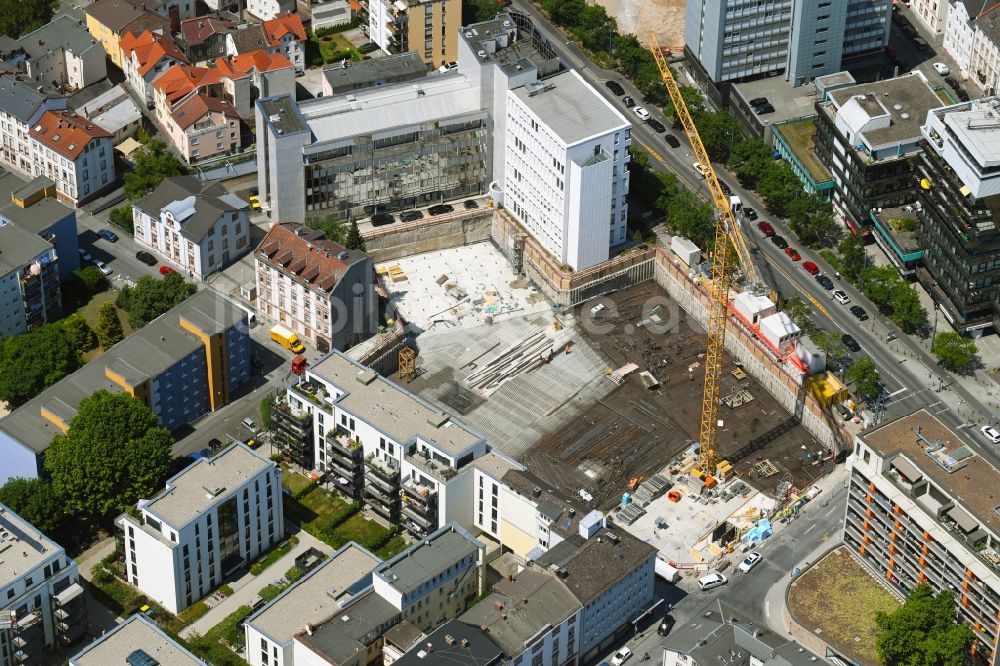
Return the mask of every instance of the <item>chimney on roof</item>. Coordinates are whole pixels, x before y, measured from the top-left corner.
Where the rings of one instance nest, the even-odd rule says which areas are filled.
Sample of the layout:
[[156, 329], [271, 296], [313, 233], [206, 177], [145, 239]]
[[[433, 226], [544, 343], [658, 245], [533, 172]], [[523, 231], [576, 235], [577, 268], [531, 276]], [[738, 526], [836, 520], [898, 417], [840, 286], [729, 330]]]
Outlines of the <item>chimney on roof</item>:
[[452, 646], [454, 645], [456, 641], [455, 641], [454, 637], [449, 634], [445, 634], [445, 641], [447, 645]]
[[428, 642], [425, 646], [425, 650], [428, 652], [433, 652], [434, 647], [432, 643]]
[[312, 636], [313, 634], [313, 628], [311, 624], [307, 623], [304, 628], [304, 629], [307, 634], [307, 635]]
[[468, 648], [470, 644], [470, 643], [467, 639], [463, 638], [460, 643], [463, 648]]

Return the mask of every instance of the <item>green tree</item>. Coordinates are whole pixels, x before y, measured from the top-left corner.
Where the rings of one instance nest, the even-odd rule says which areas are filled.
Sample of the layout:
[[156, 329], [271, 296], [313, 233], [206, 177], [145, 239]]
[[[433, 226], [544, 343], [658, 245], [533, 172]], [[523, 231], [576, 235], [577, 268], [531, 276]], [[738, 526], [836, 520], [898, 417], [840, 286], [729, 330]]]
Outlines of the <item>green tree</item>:
[[744, 186], [750, 189], [755, 189], [760, 180], [773, 163], [772, 152], [771, 148], [758, 139], [754, 138], [741, 141], [734, 146], [731, 152], [729, 163]]
[[806, 334], [812, 336], [818, 329], [813, 320], [814, 313], [811, 305], [798, 297], [794, 297], [784, 301], [783, 310], [802, 331]]
[[802, 243], [812, 247], [827, 246], [839, 231], [835, 221], [830, 204], [818, 196], [803, 193], [788, 204], [788, 216], [791, 229], [799, 238]]
[[859, 286], [865, 294], [878, 308], [882, 314], [892, 314], [892, 299], [894, 291], [901, 280], [896, 269], [891, 266], [873, 266], [863, 269], [859, 277]]
[[495, 0], [463, 0], [462, 9], [462, 13], [463, 25], [489, 20], [495, 16], [498, 10], [498, 6]]
[[96, 266], [90, 265], [73, 270], [73, 275], [81, 283], [88, 294], [94, 294], [104, 290], [107, 286], [107, 279]]
[[55, 437], [45, 456], [45, 466], [51, 476], [53, 486], [70, 511], [84, 511], [97, 516], [106, 516], [125, 509], [142, 497], [149, 497], [158, 490], [171, 461], [171, 448], [174, 441], [168, 429], [158, 425], [156, 417], [140, 402], [128, 394], [101, 390], [82, 400], [66, 433]]
[[928, 320], [928, 314], [921, 304], [919, 296], [914, 288], [901, 280], [893, 288], [891, 296], [892, 304], [892, 321], [898, 325], [904, 333], [911, 334], [927, 326]]
[[699, 135], [712, 161], [727, 163], [730, 159], [733, 147], [743, 141], [739, 123], [722, 108], [711, 113], [702, 113], [698, 116], [697, 125]]
[[360, 233], [357, 222], [356, 220], [352, 220], [344, 245], [348, 249], [366, 251], [365, 242]]
[[341, 244], [345, 244], [347, 237], [347, 228], [344, 224], [332, 215], [328, 215], [322, 218], [318, 218], [307, 221], [307, 225], [314, 230], [323, 231], [326, 238]]
[[854, 281], [859, 277], [866, 264], [867, 259], [864, 241], [862, 237], [852, 233], [848, 233], [841, 240], [838, 245], [838, 251], [842, 259], [844, 274], [849, 280]]
[[66, 317], [62, 322], [63, 330], [67, 339], [74, 350], [79, 354], [88, 351], [97, 345], [97, 336], [93, 330], [79, 313], [74, 313]]
[[780, 217], [788, 217], [789, 204], [803, 194], [803, 186], [787, 164], [772, 161], [760, 178], [757, 185], [757, 191], [770, 211]]
[[140, 328], [195, 293], [197, 286], [186, 281], [178, 273], [169, 273], [160, 280], [148, 275], [140, 278], [133, 287], [122, 288], [119, 298], [120, 305], [128, 313], [130, 325], [134, 328]]
[[655, 67], [655, 62], [649, 50], [642, 46], [635, 34], [617, 35], [614, 42], [614, 54], [617, 61], [619, 70], [629, 79], [634, 79], [642, 67], [652, 63]]
[[58, 3], [51, 0], [0, 0], [0, 33], [12, 38], [17, 39], [23, 35], [36, 29], [49, 22], [53, 16]]
[[588, 50], [596, 52], [607, 52], [613, 48], [614, 38], [617, 34], [617, 21], [608, 15], [606, 9], [598, 4], [586, 4], [578, 16], [578, 22], [573, 30], [574, 34]]
[[887, 666], [961, 666], [967, 662], [967, 654], [974, 641], [973, 631], [968, 625], [955, 623], [955, 604], [952, 591], [944, 590], [935, 595], [927, 584], [919, 584], [909, 594], [904, 604], [891, 613], [878, 612], [875, 619], [878, 630], [876, 638], [876, 650], [879, 662]]
[[124, 337], [123, 328], [116, 309], [113, 303], [109, 302], [105, 302], [100, 306], [96, 336], [103, 350], [106, 350], [121, 341]]
[[712, 205], [703, 201], [687, 189], [681, 189], [667, 199], [666, 207], [666, 219], [667, 225], [673, 233], [687, 237], [707, 252], [713, 245], [713, 238], [715, 222], [714, 209]]
[[857, 395], [869, 398], [876, 398], [881, 390], [880, 379], [880, 374], [874, 362], [868, 358], [863, 358], [851, 364], [846, 370], [844, 374], [845, 380], [854, 384]]
[[187, 173], [187, 169], [177, 156], [169, 151], [165, 143], [161, 140], [151, 140], [135, 153], [135, 164], [132, 170], [126, 173], [124, 177], [124, 191], [129, 201], [133, 203], [144, 197], [158, 186], [163, 179], [167, 177], [183, 175]]
[[556, 25], [572, 28], [579, 25], [581, 15], [587, 6], [585, 0], [542, 0], [542, 7]]
[[823, 330], [818, 330], [810, 336], [819, 349], [825, 353], [828, 366], [839, 368], [843, 364], [847, 351], [840, 334], [836, 332]]
[[[687, 108], [693, 119], [697, 120], [705, 112], [704, 101], [704, 97], [700, 90], [696, 87], [688, 85], [680, 85], [679, 89], [682, 98]], [[664, 114], [668, 117], [675, 117], [676, 115], [674, 106], [672, 100], [667, 99], [663, 107]]]
[[78, 356], [60, 324], [48, 324], [26, 333], [8, 337], [0, 341], [0, 400], [9, 402], [11, 407], [18, 407], [77, 368], [79, 363]]
[[50, 535], [61, 525], [63, 514], [61, 501], [48, 481], [38, 478], [13, 478], [0, 487], [0, 502], [10, 508], [46, 535]]
[[134, 234], [134, 223], [133, 212], [131, 202], [125, 206], [112, 209], [109, 215], [110, 222], [117, 226], [130, 234]]
[[977, 356], [978, 351], [975, 343], [972, 339], [964, 338], [957, 333], [950, 331], [939, 333], [935, 336], [932, 343], [932, 352], [938, 359], [941, 365], [950, 370], [961, 373], [968, 372]]

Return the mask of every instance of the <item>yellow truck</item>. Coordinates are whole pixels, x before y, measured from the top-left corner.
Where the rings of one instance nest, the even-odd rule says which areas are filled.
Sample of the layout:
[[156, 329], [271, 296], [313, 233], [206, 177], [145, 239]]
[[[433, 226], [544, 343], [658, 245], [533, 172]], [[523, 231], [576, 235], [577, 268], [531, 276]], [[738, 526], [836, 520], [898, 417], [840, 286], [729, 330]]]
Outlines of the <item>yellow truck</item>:
[[297, 354], [304, 351], [304, 346], [295, 333], [286, 327], [279, 325], [275, 325], [270, 330], [270, 335], [271, 339], [287, 349]]

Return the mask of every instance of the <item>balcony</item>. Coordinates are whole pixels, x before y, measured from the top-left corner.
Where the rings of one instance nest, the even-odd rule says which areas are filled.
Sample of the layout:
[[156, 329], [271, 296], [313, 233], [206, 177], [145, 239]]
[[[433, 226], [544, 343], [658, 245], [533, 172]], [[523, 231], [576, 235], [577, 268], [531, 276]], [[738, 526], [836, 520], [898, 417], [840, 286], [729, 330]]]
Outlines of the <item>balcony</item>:
[[398, 494], [400, 483], [400, 469], [373, 455], [366, 457], [366, 478], [393, 494]]
[[406, 454], [405, 460], [429, 476], [440, 482], [444, 482], [452, 478], [457, 474], [457, 470], [453, 468], [448, 464], [423, 454]]
[[423, 527], [432, 529], [437, 527], [438, 516], [437, 497], [437, 492], [434, 488], [418, 484], [408, 480], [403, 486], [401, 493], [402, 507], [404, 515], [416, 521]]
[[307, 401], [319, 407], [326, 409], [333, 403], [322, 384], [309, 380], [304, 379], [290, 387], [293, 392]]

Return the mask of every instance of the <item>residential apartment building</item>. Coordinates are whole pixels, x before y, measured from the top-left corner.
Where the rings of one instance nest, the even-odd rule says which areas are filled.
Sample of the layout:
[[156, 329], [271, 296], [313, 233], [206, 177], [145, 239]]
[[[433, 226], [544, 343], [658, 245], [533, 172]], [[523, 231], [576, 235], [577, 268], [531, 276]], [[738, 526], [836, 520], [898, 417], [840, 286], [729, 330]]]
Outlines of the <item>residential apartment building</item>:
[[456, 620], [452, 620], [444, 624], [421, 641], [407, 652], [393, 662], [399, 666], [499, 666], [505, 663], [504, 650], [493, 640], [492, 636], [482, 629]]
[[610, 247], [626, 241], [629, 147], [631, 143], [631, 124], [573, 70], [508, 91], [506, 102], [506, 123], [504, 185], [504, 205], [559, 263], [581, 270], [608, 259]]
[[165, 427], [173, 430], [207, 413], [228, 404], [233, 391], [250, 379], [250, 342], [246, 311], [212, 290], [201, 290], [120, 342], [114, 348], [58, 382], [0, 420], [0, 456], [4, 461], [0, 474], [0, 484], [13, 477], [34, 478], [42, 472], [44, 453], [55, 435], [65, 432], [81, 401], [99, 389], [128, 393], [144, 403]]
[[1000, 471], [960, 442], [961, 438], [924, 409], [857, 435], [848, 464], [851, 474], [844, 535], [845, 543], [874, 574], [903, 593], [924, 582], [936, 592], [951, 590], [955, 595], [957, 619], [970, 625], [976, 639], [973, 648], [976, 663], [997, 664], [998, 617], [1000, 613], [1000, 517], [996, 510], [996, 498], [982, 489], [999, 487]]
[[189, 164], [209, 158], [234, 152], [242, 145], [242, 130], [239, 113], [229, 101], [199, 94], [191, 97], [175, 106], [169, 114], [164, 116], [163, 128], [170, 142], [178, 151], [183, 159]]
[[163, 34], [169, 34], [173, 32], [170, 20], [138, 3], [134, 4], [126, 0], [97, 0], [85, 7], [87, 29], [91, 36], [103, 45], [105, 53], [117, 67], [122, 68], [122, 60], [120, 44], [121, 38], [130, 33], [138, 34], [146, 30]]
[[579, 629], [577, 637], [580, 662], [587, 662], [604, 653], [618, 640], [627, 635], [633, 635], [637, 628], [633, 624], [654, 602], [654, 562], [657, 551], [653, 546], [620, 529], [599, 528], [587, 537], [581, 524], [581, 533], [559, 543], [548, 550], [531, 565], [537, 570], [555, 569], [557, 578], [564, 583], [582, 607], [578, 617]]
[[289, 14], [258, 24], [242, 26], [238, 29], [229, 32], [226, 36], [226, 55], [233, 56], [263, 50], [270, 54], [281, 54], [292, 63], [296, 71], [300, 73], [305, 70], [305, 44], [307, 36], [299, 14]]
[[8, 66], [15, 65], [34, 83], [59, 92], [74, 92], [107, 77], [105, 53], [101, 45], [96, 43], [83, 24], [66, 14], [58, 14], [52, 21], [30, 33], [21, 36], [18, 41], [22, 50], [20, 56], [6, 62]]
[[962, 332], [977, 334], [1000, 321], [997, 305], [997, 284], [1000, 277], [1000, 231], [997, 227], [996, 211], [1000, 205], [1000, 177], [995, 168], [1000, 156], [996, 140], [1000, 127], [998, 120], [999, 98], [987, 98], [936, 109], [928, 113], [922, 131], [927, 143], [918, 163], [919, 203], [917, 234], [924, 249], [923, 265], [916, 275], [953, 327]]
[[36, 234], [13, 224], [0, 225], [0, 246], [4, 249], [0, 255], [0, 339], [25, 332], [38, 326], [57, 320], [62, 314], [60, 281], [57, 254], [53, 245]]
[[0, 565], [0, 645], [0, 665], [9, 666], [51, 663], [58, 658], [53, 653], [56, 648], [64, 648], [82, 637], [87, 627], [86, 597], [79, 582], [76, 562], [66, 555], [64, 549], [6, 506], [0, 504], [0, 551], [4, 552]]
[[991, 0], [949, 0], [943, 42], [943, 48], [955, 61], [958, 66], [958, 75], [964, 79], [972, 76], [972, 55], [975, 36], [975, 18]]
[[111, 134], [113, 144], [117, 146], [128, 138], [133, 137], [143, 122], [142, 112], [124, 84], [113, 85], [106, 80], [69, 98], [69, 105], [77, 114]]
[[0, 171], [0, 227], [14, 225], [33, 233], [52, 245], [55, 249], [60, 280], [72, 279], [72, 272], [80, 266], [78, 239], [75, 210], [60, 203], [55, 199], [55, 184], [49, 179], [42, 177], [27, 182], [12, 173]]
[[69, 666], [106, 666], [123, 662], [136, 665], [157, 664], [164, 666], [207, 666], [206, 662], [196, 657], [180, 644], [161, 630], [156, 623], [141, 614], [135, 614], [105, 633], [81, 651], [69, 659]]
[[912, 274], [922, 254], [900, 244], [896, 231], [878, 214], [884, 209], [913, 204], [917, 197], [916, 165], [922, 142], [921, 126], [928, 112], [941, 105], [941, 100], [920, 72], [911, 73], [882, 81], [838, 88], [828, 92], [816, 102], [817, 130], [814, 138], [816, 154], [834, 178], [832, 201], [837, 216], [853, 233], [867, 233], [871, 230], [874, 237], [901, 271]]
[[995, 5], [976, 16], [973, 23], [974, 28], [969, 79], [978, 85], [980, 89], [989, 95], [996, 94], [1000, 77], [1000, 15]]
[[129, 32], [120, 41], [122, 68], [124, 72], [127, 84], [139, 100], [145, 103], [148, 108], [152, 108], [154, 102], [152, 83], [169, 68], [176, 64], [190, 64], [189, 60], [176, 44], [170, 35], [165, 35], [145, 30], [137, 34]]
[[417, 53], [431, 69], [457, 60], [457, 41], [461, 23], [461, 0], [366, 0], [368, 15], [367, 31], [370, 40], [377, 45], [387, 54], [399, 53], [408, 51]]
[[766, 628], [765, 623], [758, 618], [749, 618], [729, 607], [719, 599], [696, 614], [687, 624], [677, 626], [665, 640], [663, 666], [713, 666], [724, 663], [761, 666], [811, 666], [821, 662], [819, 657], [795, 642]]
[[579, 657], [580, 613], [583, 607], [573, 594], [554, 573], [526, 569], [494, 583], [493, 592], [458, 618], [463, 623], [481, 631], [503, 651], [503, 663], [513, 666], [558, 666], [575, 663]]
[[246, 12], [262, 21], [272, 20], [284, 14], [288, 14], [294, 12], [296, 8], [295, 0], [249, 0], [246, 6]]
[[343, 610], [360, 591], [371, 586], [371, 573], [383, 561], [354, 542], [349, 542], [273, 600], [246, 619], [245, 626], [245, 657], [252, 666], [294, 666], [294, 637], [307, 625], [314, 626], [319, 625]]
[[931, 32], [936, 36], [944, 31], [947, 25], [948, 19], [947, 14], [948, 14], [950, 2], [946, 0], [911, 0], [909, 8], [911, 14]]
[[257, 315], [262, 321], [284, 325], [325, 352], [331, 349], [345, 349], [373, 335], [378, 327], [378, 298], [374, 284], [374, 268], [371, 258], [362, 251], [346, 249], [334, 241], [324, 239], [323, 234], [297, 224], [275, 223], [255, 250], [256, 302]]
[[116, 519], [117, 537], [124, 556], [124, 575], [131, 584], [173, 613], [178, 613], [214, 590], [234, 571], [257, 559], [284, 539], [283, 497], [280, 470], [276, 464], [237, 441], [213, 457], [198, 460], [166, 482], [166, 490], [150, 500], [139, 504], [137, 516], [127, 512]]
[[67, 204], [77, 206], [117, 186], [114, 151], [110, 133], [87, 119], [67, 110], [44, 112], [34, 123], [30, 130], [33, 177], [44, 176], [55, 182], [57, 198]]
[[452, 522], [429, 534], [392, 559], [382, 564], [338, 596], [339, 611], [316, 625], [308, 625], [294, 636], [293, 657], [295, 665], [335, 663], [341, 666], [363, 666], [376, 660], [381, 652], [381, 635], [403, 621], [427, 632], [464, 612], [471, 601], [484, 592], [485, 545]]
[[685, 13], [685, 50], [696, 64], [697, 75], [720, 90], [727, 84], [759, 77], [782, 75], [794, 85], [804, 84], [819, 76], [840, 71], [842, 59], [882, 48], [889, 42], [891, 3], [887, 1], [851, 0], [840, 2], [809, 0], [767, 0], [763, 2], [740, 0], [688, 0]]
[[134, 240], [140, 245], [149, 249], [190, 276], [200, 280], [221, 270], [250, 251], [249, 203], [230, 193], [218, 182], [204, 182], [194, 176], [177, 176], [164, 179], [156, 189], [133, 205]]
[[33, 175], [31, 129], [45, 112], [63, 110], [67, 108], [67, 98], [38, 91], [36, 87], [28, 83], [19, 81], [13, 75], [0, 75], [0, 136], [2, 140], [0, 151], [0, 164], [27, 176]]
[[[335, 350], [307, 369], [305, 374], [276, 401], [275, 415], [278, 429], [286, 429], [285, 441], [290, 441], [304, 453], [311, 450], [314, 456], [310, 467], [335, 477], [340, 489], [389, 521], [399, 522], [414, 535], [422, 536], [453, 520], [467, 529], [474, 529], [473, 488], [482, 474], [497, 482], [509, 470], [521, 466], [489, 449], [483, 437], [446, 413]], [[308, 439], [295, 441], [293, 433], [307, 431]]]
[[209, 16], [202, 16], [182, 21], [178, 38], [178, 44], [192, 63], [213, 60], [226, 55], [226, 37], [228, 33], [236, 29], [236, 23]]

